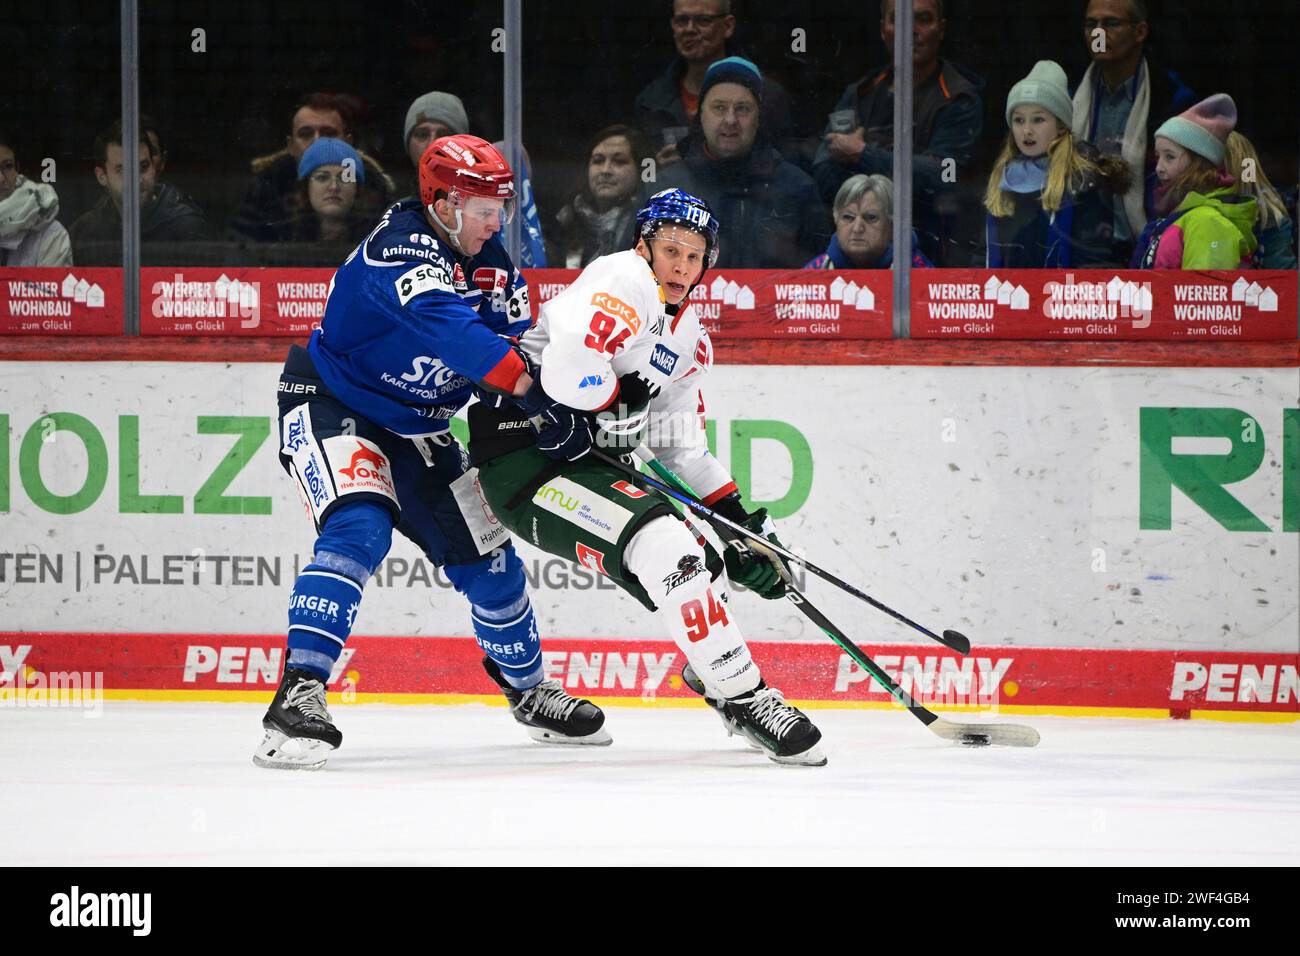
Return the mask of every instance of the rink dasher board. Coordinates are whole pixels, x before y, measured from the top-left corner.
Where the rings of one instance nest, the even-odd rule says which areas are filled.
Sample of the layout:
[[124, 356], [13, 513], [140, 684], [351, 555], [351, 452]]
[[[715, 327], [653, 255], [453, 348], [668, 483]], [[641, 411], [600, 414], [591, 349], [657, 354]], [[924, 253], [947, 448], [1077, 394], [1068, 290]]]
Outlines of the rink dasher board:
[[[932, 709], [989, 715], [1039, 713], [1086, 716], [1189, 717], [1264, 721], [1300, 719], [1300, 655], [1065, 648], [977, 648], [965, 658], [945, 649], [918, 645], [868, 645], [865, 649], [890, 677]], [[0, 632], [0, 707], [93, 706], [109, 700], [262, 702], [268, 700], [279, 680], [284, 652], [281, 636]], [[466, 637], [387, 637], [354, 634], [330, 677], [331, 700], [342, 703], [442, 704], [503, 701], [481, 667], [481, 650]], [[542, 658], [546, 675], [562, 682], [571, 692], [610, 704], [633, 706], [689, 706], [701, 703], [679, 677], [684, 660], [676, 645], [666, 641], [547, 638]], [[814, 706], [885, 708], [897, 705], [849, 656], [830, 644], [765, 642], [755, 645], [755, 656], [767, 681], [792, 699]]]
[[[1296, 368], [723, 367], [704, 382], [715, 449], [750, 499], [769, 503], [786, 543], [929, 627], [958, 627], [979, 646], [1291, 654], [1300, 651], [1296, 593], [1300, 570], [1300, 372]], [[0, 396], [0, 622], [10, 631], [266, 635], [283, 626], [287, 593], [314, 537], [293, 487], [276, 462], [275, 363], [16, 362], [0, 365], [5, 387]], [[543, 635], [659, 640], [654, 622], [597, 573], [519, 541]], [[446, 580], [399, 535], [371, 584], [356, 620], [356, 634], [397, 636], [469, 634], [468, 614]], [[808, 587], [821, 608], [864, 644], [910, 641], [914, 634], [815, 580]], [[819, 643], [824, 638], [788, 608], [736, 594], [732, 604], [750, 640]], [[1195, 501], [1168, 476], [1195, 455], [1218, 481], [1204, 481]]]

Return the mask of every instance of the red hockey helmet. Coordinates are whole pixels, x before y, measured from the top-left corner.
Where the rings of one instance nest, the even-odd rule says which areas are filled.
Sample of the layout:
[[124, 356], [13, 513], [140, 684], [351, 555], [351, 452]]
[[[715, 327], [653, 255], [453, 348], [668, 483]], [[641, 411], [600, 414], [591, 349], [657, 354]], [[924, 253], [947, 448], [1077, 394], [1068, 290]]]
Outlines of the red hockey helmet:
[[513, 172], [505, 158], [494, 146], [481, 138], [466, 134], [456, 134], [435, 140], [426, 148], [419, 161], [419, 181], [421, 200], [427, 207], [434, 204], [437, 192], [442, 191], [455, 204], [458, 198], [478, 197], [502, 199], [511, 207], [516, 195]]

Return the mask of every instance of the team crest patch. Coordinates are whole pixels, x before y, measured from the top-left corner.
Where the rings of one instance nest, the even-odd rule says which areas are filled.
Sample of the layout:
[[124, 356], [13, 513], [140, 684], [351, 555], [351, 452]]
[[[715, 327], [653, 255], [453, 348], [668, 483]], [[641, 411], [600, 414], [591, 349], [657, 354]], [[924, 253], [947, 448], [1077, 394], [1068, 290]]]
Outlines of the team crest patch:
[[697, 555], [685, 555], [680, 559], [676, 570], [663, 579], [666, 587], [665, 594], [669, 593], [676, 588], [704, 572], [705, 568]]
[[605, 554], [580, 542], [575, 544], [578, 563], [587, 568], [608, 576], [604, 563]]

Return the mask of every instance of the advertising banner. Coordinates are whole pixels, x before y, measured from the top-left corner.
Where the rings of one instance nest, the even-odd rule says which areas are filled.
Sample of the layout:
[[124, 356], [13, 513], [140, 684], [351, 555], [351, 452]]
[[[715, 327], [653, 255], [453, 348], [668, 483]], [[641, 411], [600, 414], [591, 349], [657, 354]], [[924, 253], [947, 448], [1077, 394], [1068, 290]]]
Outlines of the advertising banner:
[[120, 335], [123, 331], [123, 291], [121, 270], [113, 268], [13, 268], [0, 269], [0, 334], [67, 335]]
[[[842, 578], [932, 629], [957, 628], [980, 646], [1293, 654], [1300, 650], [1300, 370], [1286, 369], [1003, 368], [993, 388], [987, 369], [963, 367], [722, 367], [703, 382], [710, 441], [751, 507], [767, 506], [784, 541]], [[0, 629], [4, 631], [268, 635], [283, 629], [294, 575], [309, 559], [316, 534], [294, 487], [277, 462], [276, 364], [18, 362], [0, 365]], [[544, 637], [661, 640], [657, 622], [597, 571], [519, 542]], [[371, 636], [469, 635], [469, 609], [441, 572], [398, 533], [367, 588], [354, 631]], [[809, 575], [808, 594], [863, 644], [913, 643], [916, 633]], [[789, 606], [737, 592], [734, 614], [750, 640], [821, 644], [823, 636]]]

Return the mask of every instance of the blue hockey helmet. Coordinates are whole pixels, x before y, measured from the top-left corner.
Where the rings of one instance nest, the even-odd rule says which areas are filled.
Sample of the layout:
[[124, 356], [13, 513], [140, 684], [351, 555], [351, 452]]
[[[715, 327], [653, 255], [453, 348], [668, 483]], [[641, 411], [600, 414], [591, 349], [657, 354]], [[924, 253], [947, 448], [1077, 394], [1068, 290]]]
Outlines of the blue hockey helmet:
[[680, 189], [670, 188], [654, 194], [638, 212], [636, 218], [638, 236], [649, 241], [663, 224], [679, 225], [701, 234], [706, 241], [705, 268], [712, 268], [718, 257], [718, 221], [706, 202]]

